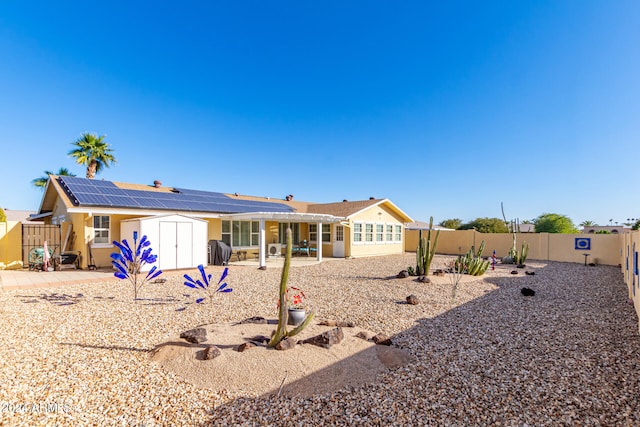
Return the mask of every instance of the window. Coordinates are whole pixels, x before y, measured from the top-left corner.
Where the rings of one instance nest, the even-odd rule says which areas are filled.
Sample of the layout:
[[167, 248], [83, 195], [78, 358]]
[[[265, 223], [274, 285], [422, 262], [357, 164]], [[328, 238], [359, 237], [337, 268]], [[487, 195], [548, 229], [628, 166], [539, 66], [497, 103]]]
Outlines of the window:
[[360, 223], [354, 223], [353, 229], [354, 231], [354, 242], [361, 242], [363, 241], [362, 234], [362, 224]]
[[365, 242], [373, 242], [373, 233], [374, 225], [372, 224], [365, 224]]
[[[331, 231], [330, 224], [322, 224], [322, 242], [331, 242]], [[309, 224], [309, 242], [317, 242], [317, 224]]]
[[379, 243], [384, 242], [384, 224], [376, 224], [376, 242], [378, 242]]
[[317, 242], [317, 224], [309, 224], [309, 241], [313, 242]]
[[387, 224], [386, 227], [386, 241], [388, 242], [392, 242], [393, 240], [393, 225]]
[[400, 242], [402, 241], [402, 226], [400, 225], [395, 225], [395, 241]]
[[259, 221], [222, 221], [222, 241], [223, 241], [233, 247], [255, 247], [259, 245]]
[[331, 240], [331, 228], [330, 224], [323, 224], [322, 227], [322, 242], [330, 242]]
[[300, 230], [299, 223], [280, 223], [279, 226], [278, 242], [286, 246], [286, 230], [290, 227], [292, 231], [292, 244], [298, 244], [300, 241]]
[[99, 215], [93, 217], [93, 221], [94, 235], [93, 244], [110, 244], [110, 218], [109, 216], [97, 216]]

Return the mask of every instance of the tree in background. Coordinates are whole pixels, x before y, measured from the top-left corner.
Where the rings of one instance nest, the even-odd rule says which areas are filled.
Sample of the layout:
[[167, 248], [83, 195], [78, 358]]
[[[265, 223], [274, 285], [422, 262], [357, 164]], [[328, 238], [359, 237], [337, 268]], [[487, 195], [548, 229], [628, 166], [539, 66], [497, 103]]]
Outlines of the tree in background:
[[639, 219], [632, 225], [631, 229], [634, 230], [639, 230], [640, 228], [640, 219]]
[[593, 221], [589, 220], [588, 220], [582, 221], [579, 225], [583, 227], [590, 227], [598, 225]]
[[71, 173], [68, 169], [64, 168], [60, 168], [56, 174], [50, 171], [44, 171], [44, 176], [34, 179], [31, 182], [33, 186], [37, 188], [44, 189], [49, 179], [49, 175], [68, 176], [76, 176], [75, 174]]
[[110, 166], [110, 163], [116, 163], [116, 160], [112, 153], [113, 151], [109, 146], [109, 144], [104, 141], [105, 135], [99, 136], [89, 133], [83, 133], [79, 139], [72, 143], [76, 147], [67, 154], [75, 159], [78, 164], [83, 165], [87, 167], [86, 178], [93, 179], [96, 173], [98, 173], [103, 169]]
[[6, 222], [6, 216], [5, 212], [3, 208], [0, 208], [0, 222]]
[[454, 219], [448, 219], [440, 222], [439, 225], [443, 227], [453, 229], [458, 229], [461, 225], [462, 227], [462, 220], [457, 218], [452, 218]]
[[564, 215], [552, 213], [545, 213], [534, 219], [535, 229], [536, 232], [558, 233], [567, 234], [577, 234], [579, 231], [570, 218]]
[[486, 217], [482, 218], [478, 218], [475, 220], [462, 225], [457, 229], [462, 230], [474, 229], [477, 231], [484, 233], [508, 233], [509, 231], [503, 220], [498, 218], [489, 218]]

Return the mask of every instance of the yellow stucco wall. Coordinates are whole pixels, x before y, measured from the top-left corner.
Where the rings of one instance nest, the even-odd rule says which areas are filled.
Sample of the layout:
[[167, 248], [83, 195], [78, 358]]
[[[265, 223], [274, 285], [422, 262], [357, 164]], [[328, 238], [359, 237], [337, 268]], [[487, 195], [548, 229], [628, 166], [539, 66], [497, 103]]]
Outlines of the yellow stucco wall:
[[[346, 256], [355, 257], [378, 256], [383, 255], [403, 253], [405, 245], [404, 241], [406, 234], [404, 231], [404, 221], [398, 217], [398, 215], [384, 205], [378, 205], [364, 211], [350, 218], [348, 227], [345, 227], [345, 253]], [[403, 232], [403, 242], [392, 243], [382, 242], [353, 242], [354, 223], [367, 223], [382, 224], [401, 225]], [[386, 240], [386, 227], [384, 232]]]
[[17, 221], [9, 221], [7, 222], [0, 222], [0, 269], [17, 269], [23, 267], [22, 256], [22, 231], [21, 222]]

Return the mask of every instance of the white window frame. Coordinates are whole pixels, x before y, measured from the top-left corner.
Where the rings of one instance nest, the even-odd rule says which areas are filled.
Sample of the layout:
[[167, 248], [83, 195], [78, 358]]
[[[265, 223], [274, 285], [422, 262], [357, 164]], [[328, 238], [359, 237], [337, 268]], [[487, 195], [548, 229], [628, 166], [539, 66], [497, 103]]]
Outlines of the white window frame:
[[369, 223], [364, 223], [364, 243], [367, 244], [375, 244], [375, 239], [374, 241], [375, 233], [375, 223]]
[[386, 243], [395, 243], [394, 240], [394, 228], [393, 224], [389, 223], [388, 223], [386, 224], [385, 225], [385, 239]]
[[394, 241], [397, 242], [402, 242], [402, 225], [398, 224], [396, 224], [394, 228]]
[[353, 244], [355, 245], [359, 245], [364, 243], [364, 227], [363, 223], [358, 222], [353, 224]]
[[[259, 247], [259, 221], [238, 221], [222, 220], [222, 240], [229, 244], [234, 249], [254, 249]], [[242, 241], [243, 237], [243, 233], [242, 232], [243, 228], [248, 228], [248, 233], [244, 237], [248, 236], [249, 241]], [[233, 233], [237, 226], [241, 233]], [[228, 231], [226, 230], [225, 223], [228, 223]], [[234, 244], [236, 237], [238, 245]]]
[[378, 244], [384, 244], [385, 240], [385, 224], [381, 223], [376, 223], [375, 226], [374, 233], [375, 243]]
[[[92, 248], [108, 248], [113, 247], [110, 230], [111, 224], [111, 220], [109, 215], [94, 215], [92, 218], [93, 235], [93, 239], [91, 245]], [[104, 233], [106, 230], [106, 236], [98, 236], [98, 233]], [[106, 217], [107, 227], [103, 226]]]

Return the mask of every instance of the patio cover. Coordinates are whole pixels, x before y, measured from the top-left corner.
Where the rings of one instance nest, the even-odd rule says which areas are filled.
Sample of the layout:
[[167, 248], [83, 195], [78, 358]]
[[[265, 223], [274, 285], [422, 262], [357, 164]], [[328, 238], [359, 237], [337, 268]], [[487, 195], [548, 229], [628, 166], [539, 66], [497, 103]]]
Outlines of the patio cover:
[[[220, 219], [226, 220], [259, 221], [259, 259], [260, 267], [266, 267], [265, 226], [266, 221], [276, 221], [284, 223], [292, 223], [296, 222], [303, 223], [313, 223], [318, 224], [318, 230], [322, 230], [322, 223], [340, 223], [346, 220], [344, 217], [338, 217], [326, 214], [287, 212], [252, 212], [254, 213], [220, 214]], [[322, 259], [322, 245], [319, 244], [317, 250], [317, 259], [320, 263]]]

